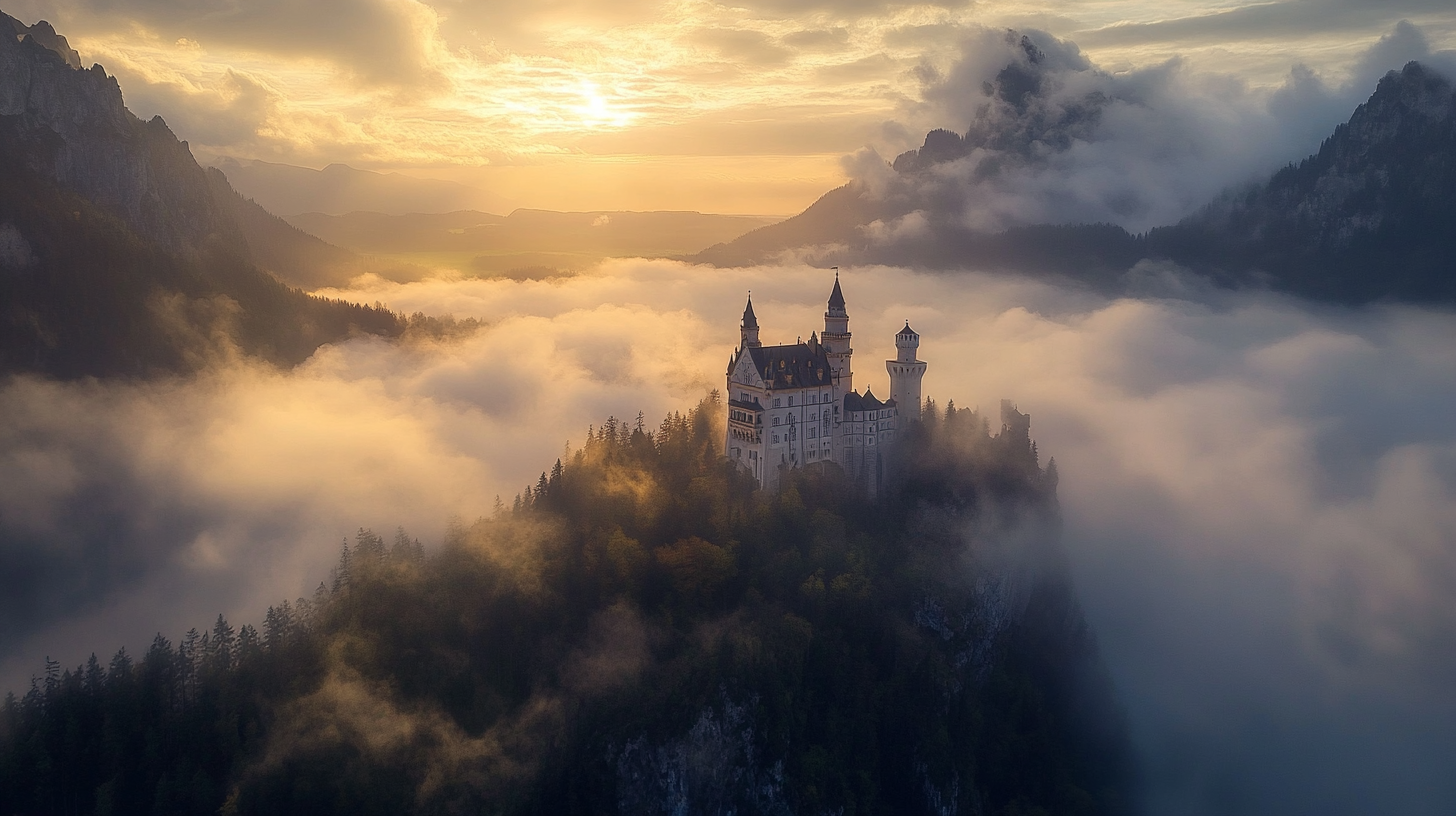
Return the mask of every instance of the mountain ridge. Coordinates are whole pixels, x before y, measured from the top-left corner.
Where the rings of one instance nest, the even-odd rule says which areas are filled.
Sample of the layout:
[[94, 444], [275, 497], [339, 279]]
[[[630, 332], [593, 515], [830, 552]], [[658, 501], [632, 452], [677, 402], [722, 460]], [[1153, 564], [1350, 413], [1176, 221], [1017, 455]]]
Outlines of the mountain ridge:
[[[126, 109], [119, 85], [99, 65], [80, 70], [60, 51], [65, 39], [56, 35], [48, 48], [33, 35], [40, 25], [0, 38], [0, 217], [0, 371], [41, 373], [56, 376], [140, 376], [191, 371], [239, 353], [287, 366], [302, 361], [320, 345], [363, 332], [397, 335], [403, 329], [399, 318], [384, 310], [313, 298], [257, 268], [238, 214], [248, 215], [248, 204], [208, 176], [160, 117], [143, 122]], [[254, 226], [277, 233], [279, 227], [253, 211]], [[293, 248], [321, 249], [298, 237]], [[7, 15], [0, 25], [21, 27]]]
[[[1266, 286], [1309, 297], [1352, 303], [1389, 299], [1456, 303], [1456, 277], [1449, 272], [1456, 249], [1451, 213], [1456, 213], [1456, 95], [1449, 80], [1416, 61], [1388, 73], [1346, 123], [1337, 127], [1315, 154], [1285, 167], [1260, 184], [1229, 191], [1184, 220], [1137, 235], [1111, 224], [1031, 224], [993, 233], [971, 230], [951, 214], [899, 196], [875, 197], [861, 181], [832, 190], [799, 215], [688, 257], [690, 262], [739, 267], [785, 256], [823, 266], [857, 264], [916, 265], [945, 270], [970, 268], [1029, 273], [1077, 281], [1113, 293], [1129, 286], [1129, 270], [1141, 260], [1173, 262], [1225, 286]], [[931, 131], [923, 148], [896, 157], [896, 174], [922, 172], [927, 161], [953, 160], [964, 148], [958, 133]]]

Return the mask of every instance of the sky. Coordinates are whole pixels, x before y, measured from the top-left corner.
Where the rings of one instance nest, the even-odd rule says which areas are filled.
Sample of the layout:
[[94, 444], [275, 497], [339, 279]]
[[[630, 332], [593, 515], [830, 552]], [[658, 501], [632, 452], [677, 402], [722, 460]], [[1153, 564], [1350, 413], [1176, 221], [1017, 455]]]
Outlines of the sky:
[[[966, 130], [965, 111], [926, 98], [984, 29], [1038, 30], [1075, 44], [1099, 71], [1116, 76], [1163, 66], [1220, 86], [1217, 93], [1265, 107], [1280, 87], [1316, 81], [1336, 89], [1361, 76], [1364, 55], [1403, 20], [1419, 28], [1436, 51], [1456, 44], [1456, 10], [1441, 0], [1278, 0], [1274, 2], [1099, 0], [1050, 1], [747, 0], [737, 5], [703, 0], [553, 0], [525, 3], [401, 0], [255, 0], [9, 0], [5, 10], [26, 22], [48, 18], [89, 63], [99, 62], [120, 79], [129, 105], [139, 115], [161, 114], [201, 157], [233, 156], [320, 168], [332, 162], [462, 181], [528, 206], [562, 209], [670, 209], [791, 215], [849, 177], [844, 158], [868, 146], [887, 158], [916, 145], [931, 127]], [[1312, 149], [1321, 134], [1313, 134], [1284, 152]]]

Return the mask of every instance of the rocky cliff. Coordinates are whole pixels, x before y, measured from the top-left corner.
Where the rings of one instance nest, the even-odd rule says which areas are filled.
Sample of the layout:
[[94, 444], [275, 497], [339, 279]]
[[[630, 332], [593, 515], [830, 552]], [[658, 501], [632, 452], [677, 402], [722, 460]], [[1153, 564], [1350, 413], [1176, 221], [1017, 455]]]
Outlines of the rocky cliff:
[[213, 201], [204, 171], [195, 162], [186, 143], [178, 140], [159, 116], [145, 123], [127, 111], [118, 82], [97, 65], [81, 70], [79, 55], [44, 21], [28, 29], [8, 16], [1, 22], [27, 32], [14, 38], [0, 36], [0, 117], [5, 117], [11, 138], [7, 145], [28, 166], [122, 219], [133, 231], [174, 251], [194, 254], [211, 235], [235, 242], [241, 240], [236, 227], [224, 218]]
[[[285, 225], [235, 195], [222, 179], [211, 180], [159, 117], [145, 123], [126, 110], [118, 83], [99, 66], [82, 70], [78, 54], [45, 22], [29, 26], [3, 15], [0, 39], [0, 372], [25, 371], [61, 376], [141, 375], [191, 370], [242, 351], [285, 365], [303, 360], [319, 346], [359, 331], [398, 333], [400, 324], [390, 312], [318, 300], [290, 288], [260, 268], [255, 259], [266, 253], [273, 267], [295, 270], [308, 259], [291, 250], [311, 249], [318, 258], [332, 255]], [[293, 241], [278, 241], [268, 237], [283, 232]]]

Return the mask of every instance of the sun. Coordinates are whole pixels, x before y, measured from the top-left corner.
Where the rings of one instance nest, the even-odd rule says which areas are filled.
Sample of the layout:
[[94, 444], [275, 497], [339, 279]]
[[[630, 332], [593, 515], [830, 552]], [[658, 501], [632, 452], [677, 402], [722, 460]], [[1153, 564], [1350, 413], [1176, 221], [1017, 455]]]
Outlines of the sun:
[[577, 107], [577, 111], [584, 125], [594, 129], [618, 127], [624, 127], [630, 124], [633, 115], [615, 95], [604, 92], [598, 83], [583, 79], [579, 90], [581, 102]]

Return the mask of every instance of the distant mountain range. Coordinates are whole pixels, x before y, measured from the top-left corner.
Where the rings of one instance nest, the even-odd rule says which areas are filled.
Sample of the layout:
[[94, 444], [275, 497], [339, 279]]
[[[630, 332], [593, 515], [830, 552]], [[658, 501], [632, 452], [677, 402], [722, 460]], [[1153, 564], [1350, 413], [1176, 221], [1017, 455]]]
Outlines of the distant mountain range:
[[687, 255], [720, 242], [728, 241], [776, 220], [770, 218], [671, 211], [655, 212], [602, 211], [570, 212], [518, 209], [505, 216], [472, 210], [435, 214], [421, 213], [395, 215], [373, 212], [354, 212], [344, 215], [308, 213], [288, 218], [290, 224], [324, 240], [366, 255], [442, 261], [452, 258], [467, 270], [488, 274], [533, 267], [567, 270], [582, 268], [609, 257], [667, 257]]
[[16, 36], [0, 36], [0, 372], [36, 372], [59, 376], [136, 376], [196, 369], [221, 356], [243, 353], [284, 365], [300, 362], [321, 345], [361, 332], [398, 334], [401, 321], [388, 311], [313, 298], [280, 282], [260, 266], [296, 276], [327, 260], [346, 264], [351, 256], [303, 234], [232, 191], [220, 173], [204, 171], [159, 117], [143, 123], [125, 108], [118, 84], [98, 66], [80, 70], [78, 56], [48, 24], [26, 26], [0, 13], [0, 30], [13, 30]]
[[[1326, 140], [1317, 154], [1278, 172], [1264, 184], [1229, 192], [1182, 222], [1135, 236], [1114, 225], [1031, 225], [991, 234], [962, 227], [955, 213], [940, 213], [920, 202], [875, 198], [859, 183], [829, 192], [799, 215], [700, 252], [690, 260], [721, 266], [749, 265], [790, 254], [819, 265], [884, 263], [946, 269], [1003, 270], [1076, 279], [1105, 290], [1119, 290], [1129, 283], [1128, 270], [1142, 260], [1172, 261], [1226, 285], [1263, 285], [1305, 296], [1355, 303], [1384, 299], [1456, 303], [1456, 93], [1447, 79], [1415, 62], [1381, 80], [1370, 99]], [[895, 172], [908, 175], [955, 154], [961, 135], [933, 130], [919, 150], [896, 158]], [[920, 210], [926, 226], [901, 238], [879, 239], [869, 225], [898, 219]]]
[[381, 173], [358, 169], [342, 164], [331, 164], [321, 170], [264, 161], [222, 157], [210, 163], [224, 173], [234, 189], [271, 212], [286, 217], [304, 213], [324, 213], [338, 215], [359, 211], [399, 215], [414, 213], [442, 213], [463, 210], [511, 212], [516, 206], [504, 197], [473, 187], [445, 180], [415, 178], [397, 173]]

